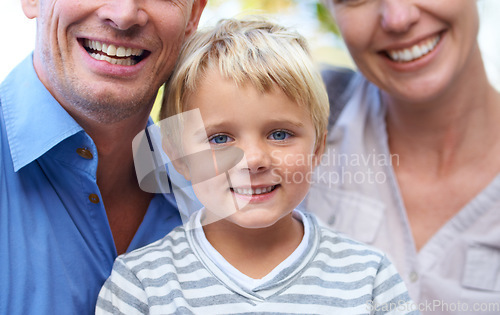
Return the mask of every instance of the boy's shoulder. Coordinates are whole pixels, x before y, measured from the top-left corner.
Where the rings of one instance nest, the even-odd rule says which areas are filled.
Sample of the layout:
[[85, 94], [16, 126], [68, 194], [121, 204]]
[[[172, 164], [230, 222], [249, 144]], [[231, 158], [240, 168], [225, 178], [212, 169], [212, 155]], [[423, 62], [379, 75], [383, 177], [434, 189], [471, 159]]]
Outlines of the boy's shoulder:
[[380, 250], [365, 243], [355, 240], [348, 236], [342, 233], [336, 231], [322, 224], [319, 221], [313, 213], [307, 213], [308, 216], [313, 219], [316, 225], [320, 235], [320, 247], [326, 247], [330, 249], [335, 249], [336, 252], [341, 252], [347, 253], [347, 251], [361, 255], [371, 255], [375, 257], [379, 257], [381, 260], [386, 254]]
[[165, 236], [158, 240], [145, 246], [119, 256], [119, 259], [126, 264], [136, 264], [155, 260], [161, 257], [173, 257], [177, 253], [189, 248], [189, 244], [187, 239], [185, 227], [183, 225], [177, 227]]

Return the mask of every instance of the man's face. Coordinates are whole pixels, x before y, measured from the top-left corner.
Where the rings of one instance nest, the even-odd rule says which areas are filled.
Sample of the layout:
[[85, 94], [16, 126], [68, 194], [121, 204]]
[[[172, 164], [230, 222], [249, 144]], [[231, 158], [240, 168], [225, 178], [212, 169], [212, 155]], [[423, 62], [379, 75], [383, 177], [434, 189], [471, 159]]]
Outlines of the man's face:
[[23, 0], [23, 8], [27, 16], [37, 18], [37, 39], [34, 56], [35, 69], [42, 82], [68, 112], [75, 117], [84, 117], [103, 122], [120, 121], [139, 112], [149, 112], [158, 88], [170, 75], [185, 37], [195, 30], [206, 0]]

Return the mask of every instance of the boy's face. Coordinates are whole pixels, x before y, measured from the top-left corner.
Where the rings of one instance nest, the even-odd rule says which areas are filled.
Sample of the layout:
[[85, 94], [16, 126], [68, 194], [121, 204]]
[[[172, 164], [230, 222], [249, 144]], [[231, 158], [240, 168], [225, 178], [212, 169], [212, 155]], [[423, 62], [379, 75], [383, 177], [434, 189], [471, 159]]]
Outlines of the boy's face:
[[[189, 136], [189, 126], [185, 131], [183, 137], [184, 155], [189, 155], [203, 150], [209, 147], [217, 154], [231, 147], [236, 147], [244, 151], [244, 159], [226, 173], [193, 185], [194, 191], [201, 202], [212, 215], [228, 220], [233, 223], [246, 228], [261, 228], [271, 226], [285, 216], [290, 215], [292, 211], [304, 198], [309, 188], [312, 172], [323, 150], [323, 139], [319, 140], [320, 145], [316, 147], [315, 129], [308, 110], [299, 106], [278, 89], [262, 94], [250, 84], [239, 88], [233, 81], [222, 78], [218, 71], [211, 70], [202, 81], [195, 92], [187, 98], [187, 110], [199, 109], [206, 134], [203, 138]], [[187, 162], [182, 173], [190, 181], [199, 177], [200, 164]]]

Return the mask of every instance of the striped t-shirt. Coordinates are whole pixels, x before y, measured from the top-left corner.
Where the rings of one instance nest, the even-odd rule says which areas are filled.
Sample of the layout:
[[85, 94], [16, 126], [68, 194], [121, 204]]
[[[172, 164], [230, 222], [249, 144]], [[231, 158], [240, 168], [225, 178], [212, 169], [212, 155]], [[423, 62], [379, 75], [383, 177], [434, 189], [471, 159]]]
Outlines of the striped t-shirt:
[[264, 314], [413, 314], [413, 307], [405, 286], [394, 267], [383, 253], [320, 226], [311, 214], [304, 214], [309, 221], [309, 246], [294, 263], [284, 268], [268, 281], [251, 290], [244, 289], [224, 273], [203, 251], [195, 236], [195, 215], [190, 220], [186, 226], [178, 227], [162, 239], [145, 247], [116, 258], [111, 275], [102, 288], [97, 303], [96, 314]]

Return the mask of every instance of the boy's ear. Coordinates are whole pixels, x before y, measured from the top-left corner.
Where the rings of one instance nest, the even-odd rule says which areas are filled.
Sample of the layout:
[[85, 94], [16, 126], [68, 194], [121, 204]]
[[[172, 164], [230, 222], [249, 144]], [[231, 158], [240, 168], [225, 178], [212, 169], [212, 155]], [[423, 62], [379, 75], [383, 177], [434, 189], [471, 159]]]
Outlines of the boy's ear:
[[32, 19], [38, 17], [39, 11], [39, 1], [37, 0], [21, 0], [21, 3], [23, 11], [27, 18]]
[[318, 139], [315, 150], [314, 155], [314, 159], [312, 167], [314, 168], [315, 167], [319, 164], [322, 156], [324, 152], [326, 145], [326, 143], [327, 131], [325, 131], [320, 139]]
[[[162, 145], [163, 149], [169, 158], [171, 158], [171, 162], [177, 172], [179, 172], [187, 181], [191, 181], [190, 171], [186, 161], [185, 159], [180, 156], [183, 156], [181, 154], [174, 144], [167, 140], [163, 140]], [[181, 158], [174, 158], [176, 157], [180, 157]]]

